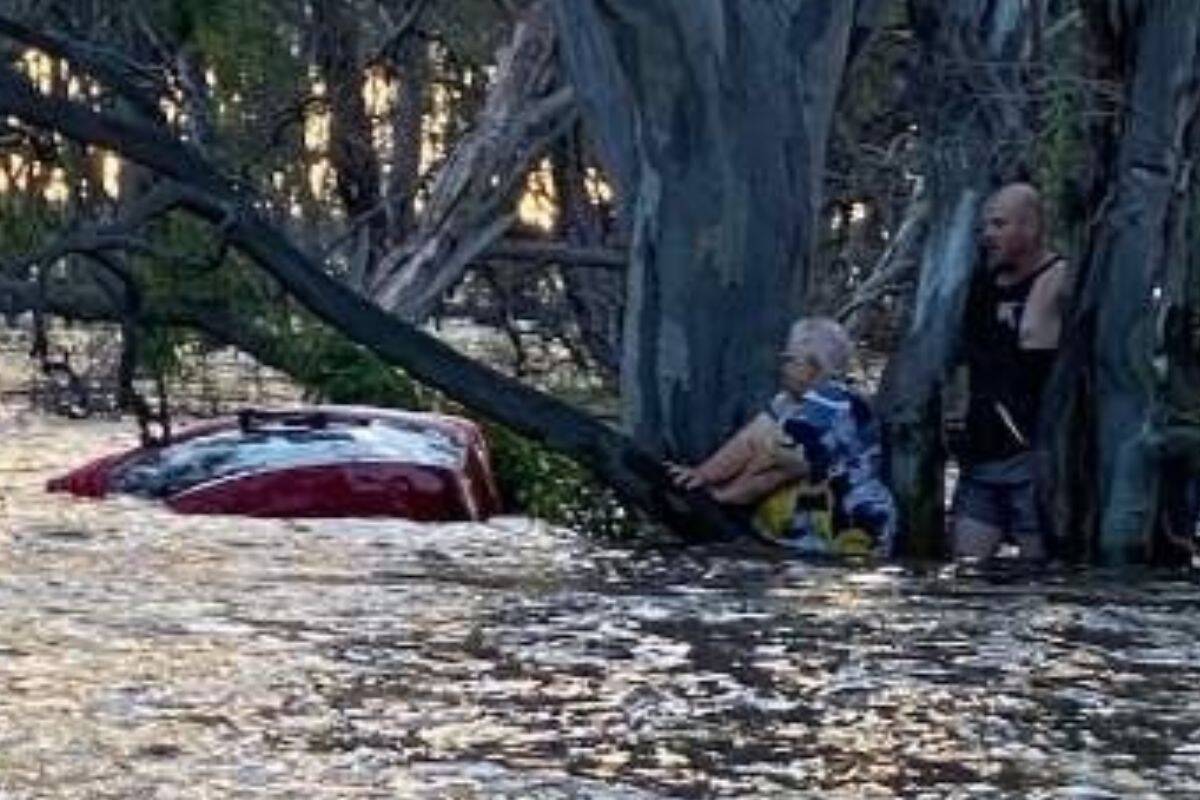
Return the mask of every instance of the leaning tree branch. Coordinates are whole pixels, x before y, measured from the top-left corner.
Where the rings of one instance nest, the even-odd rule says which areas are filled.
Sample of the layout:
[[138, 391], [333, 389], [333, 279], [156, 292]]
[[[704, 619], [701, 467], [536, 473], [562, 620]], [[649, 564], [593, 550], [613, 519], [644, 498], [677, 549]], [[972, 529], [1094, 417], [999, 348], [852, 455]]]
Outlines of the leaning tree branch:
[[545, 1], [532, 4], [514, 30], [511, 44], [503, 51], [477, 127], [456, 146], [438, 175], [416, 231], [405, 244], [382, 259], [366, 289], [372, 299], [409, 321], [421, 321], [431, 313], [447, 289], [459, 281], [471, 261], [506, 232], [504, 207], [510, 205], [529, 171], [549, 145], [573, 125], [578, 113], [573, 89], [562, 85], [557, 65], [555, 28]]
[[[535, 160], [576, 121], [571, 90], [565, 88], [536, 105], [515, 127], [517, 134], [508, 133], [508, 138], [526, 143], [519, 147], [501, 145], [507, 152], [476, 153], [446, 165], [435, 189], [435, 195], [414, 240], [383, 259], [378, 267], [383, 278], [370, 290], [373, 299], [406, 319], [419, 322], [429, 315], [445, 292], [461, 278], [468, 264], [509, 230], [516, 217], [500, 213], [501, 206], [510, 203]], [[478, 137], [485, 149], [496, 145], [487, 133]], [[504, 176], [497, 185], [492, 185], [492, 177]], [[544, 133], [533, 133], [541, 126], [548, 126]], [[469, 153], [476, 145], [468, 142], [465, 150]]]
[[387, 314], [327, 274], [249, 202], [240, 186], [222, 175], [197, 152], [160, 129], [128, 123], [65, 99], [39, 95], [22, 75], [0, 63], [0, 115], [11, 115], [85, 144], [100, 145], [179, 183], [184, 193], [183, 208], [214, 225], [226, 225], [229, 244], [275, 278], [299, 303], [358, 343], [477, 412], [580, 462], [621, 495], [687, 539], [731, 538], [744, 534], [744, 527], [704, 493], [684, 493], [673, 485], [660, 459], [599, 420], [466, 357], [439, 340]]
[[85, 255], [118, 251], [134, 252], [168, 261], [180, 260], [175, 256], [153, 246], [149, 241], [133, 234], [143, 226], [178, 208], [184, 196], [177, 186], [162, 182], [131, 205], [120, 218], [101, 226], [87, 226], [63, 236], [48, 246], [19, 258], [0, 263], [0, 272], [17, 277], [35, 265], [52, 263], [72, 254]]

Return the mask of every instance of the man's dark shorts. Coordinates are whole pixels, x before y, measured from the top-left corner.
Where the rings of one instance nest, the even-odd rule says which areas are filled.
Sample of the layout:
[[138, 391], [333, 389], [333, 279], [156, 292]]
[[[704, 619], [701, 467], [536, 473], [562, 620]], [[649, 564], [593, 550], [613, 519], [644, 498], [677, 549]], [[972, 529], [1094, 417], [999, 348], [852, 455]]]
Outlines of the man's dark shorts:
[[1030, 537], [1040, 538], [1041, 532], [1034, 481], [1034, 459], [1032, 453], [1024, 453], [1004, 460], [985, 462], [966, 467], [960, 476], [953, 499], [953, 513], [998, 528], [1020, 543]]

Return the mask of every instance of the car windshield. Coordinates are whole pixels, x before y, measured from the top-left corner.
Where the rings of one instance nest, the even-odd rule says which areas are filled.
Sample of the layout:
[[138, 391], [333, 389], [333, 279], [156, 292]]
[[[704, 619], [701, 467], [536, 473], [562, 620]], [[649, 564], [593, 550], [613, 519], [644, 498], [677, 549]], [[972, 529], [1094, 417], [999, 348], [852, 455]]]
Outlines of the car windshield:
[[112, 476], [113, 488], [119, 492], [154, 498], [167, 497], [207, 481], [268, 470], [351, 463], [400, 462], [426, 466], [453, 468], [461, 463], [464, 453], [462, 445], [443, 431], [375, 421], [364, 424], [331, 423], [324, 427], [265, 426], [248, 430], [233, 429], [202, 436], [152, 451], [118, 468]]

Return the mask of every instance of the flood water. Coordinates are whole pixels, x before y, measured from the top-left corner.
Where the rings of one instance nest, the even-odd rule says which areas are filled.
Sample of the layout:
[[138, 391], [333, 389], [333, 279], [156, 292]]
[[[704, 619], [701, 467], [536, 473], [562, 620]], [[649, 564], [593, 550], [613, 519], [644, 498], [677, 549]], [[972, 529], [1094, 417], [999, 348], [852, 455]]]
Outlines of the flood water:
[[47, 475], [133, 439], [129, 424], [65, 421], [9, 411], [0, 418], [0, 798], [546, 798], [903, 797], [1019, 798], [1200, 797], [1200, 586], [1188, 575], [1162, 573], [1119, 578], [1084, 574], [999, 580], [937, 572], [817, 567], [709, 552], [621, 549], [515, 517], [484, 525], [421, 526], [397, 521], [288, 522], [178, 516], [132, 501], [87, 502], [41, 493]]

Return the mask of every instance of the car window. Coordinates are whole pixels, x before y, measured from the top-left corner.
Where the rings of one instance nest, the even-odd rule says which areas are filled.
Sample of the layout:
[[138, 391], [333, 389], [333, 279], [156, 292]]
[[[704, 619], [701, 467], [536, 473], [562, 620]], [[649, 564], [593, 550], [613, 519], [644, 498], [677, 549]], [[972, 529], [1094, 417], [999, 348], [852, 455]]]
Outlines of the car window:
[[454, 469], [461, 463], [464, 453], [463, 445], [443, 431], [373, 421], [365, 425], [333, 423], [324, 428], [260, 427], [245, 431], [233, 429], [199, 437], [156, 450], [118, 468], [111, 477], [115, 491], [155, 498], [167, 497], [206, 481], [267, 470], [331, 464], [379, 462], [401, 462]]

